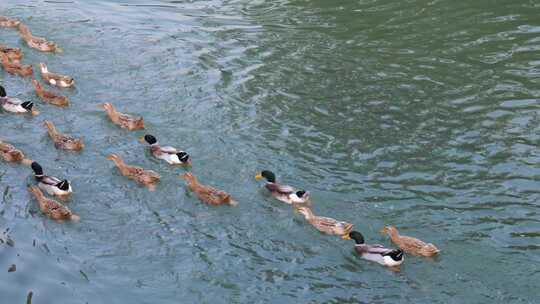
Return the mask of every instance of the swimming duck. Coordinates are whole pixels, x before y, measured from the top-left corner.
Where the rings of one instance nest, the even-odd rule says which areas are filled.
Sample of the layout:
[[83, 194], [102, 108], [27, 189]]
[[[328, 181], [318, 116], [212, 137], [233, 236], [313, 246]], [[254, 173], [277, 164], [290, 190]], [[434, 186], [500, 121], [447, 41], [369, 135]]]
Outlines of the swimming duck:
[[385, 226], [381, 231], [381, 233], [389, 235], [392, 242], [405, 252], [420, 256], [429, 257], [433, 256], [439, 253], [440, 251], [436, 246], [430, 243], [426, 243], [418, 239], [412, 237], [404, 236], [400, 235], [396, 227], [392, 226]]
[[33, 186], [28, 189], [35, 197], [38, 202], [39, 207], [42, 212], [52, 219], [57, 220], [66, 220], [79, 221], [80, 217], [72, 212], [69, 208], [58, 202], [52, 199], [46, 198], [39, 188], [35, 186]]
[[0, 52], [5, 54], [11, 62], [18, 63], [22, 60], [23, 54], [21, 49], [19, 48], [12, 48], [2, 45], [0, 45]]
[[44, 38], [35, 36], [34, 37], [26, 25], [22, 23], [18, 24], [18, 29], [22, 38], [27, 43], [29, 47], [36, 49], [43, 52], [61, 52], [61, 50], [56, 43], [48, 41]]
[[20, 162], [24, 159], [24, 155], [23, 152], [15, 148], [13, 145], [3, 142], [0, 139], [0, 157], [2, 157], [5, 161], [10, 162]]
[[130, 131], [138, 129], [144, 129], [144, 121], [142, 117], [136, 117], [116, 111], [116, 110], [111, 103], [106, 103], [101, 106], [106, 110], [109, 117], [113, 123], [123, 128], [130, 130]]
[[394, 249], [386, 248], [381, 245], [369, 245], [365, 244], [364, 238], [361, 232], [353, 231], [341, 237], [346, 240], [354, 239], [355, 243], [355, 251], [364, 259], [372, 261], [388, 267], [393, 267], [401, 265], [404, 260], [403, 250], [399, 249]]
[[71, 76], [66, 76], [54, 73], [48, 71], [48, 66], [44, 63], [40, 63], [40, 67], [41, 75], [43, 79], [51, 84], [62, 88], [66, 88], [70, 87], [74, 85], [74, 80]]
[[318, 230], [324, 233], [333, 235], [337, 235], [341, 236], [349, 234], [353, 228], [353, 224], [352, 224], [327, 217], [323, 217], [314, 215], [311, 209], [305, 206], [295, 208], [294, 210], [302, 214], [303, 214], [305, 219]]
[[283, 185], [276, 183], [275, 173], [265, 170], [260, 172], [255, 176], [256, 180], [260, 180], [264, 177], [267, 181], [265, 187], [270, 191], [272, 196], [277, 199], [288, 204], [299, 204], [308, 203], [310, 198], [309, 193], [303, 190], [298, 190], [292, 187], [287, 185]]
[[111, 154], [106, 159], [114, 161], [122, 175], [146, 186], [152, 191], [155, 190], [155, 185], [160, 179], [160, 175], [152, 170], [146, 170], [140, 167], [127, 165], [121, 158], [121, 157], [115, 154]]
[[33, 115], [37, 115], [40, 113], [34, 108], [34, 104], [32, 102], [28, 101], [23, 102], [23, 101], [17, 98], [7, 96], [6, 92], [4, 87], [0, 85], [0, 104], [4, 110], [14, 113], [30, 113]]
[[72, 188], [70, 183], [67, 179], [61, 180], [58, 178], [50, 176], [44, 175], [41, 165], [36, 162], [32, 162], [31, 167], [34, 172], [34, 175], [38, 183], [38, 187], [49, 194], [57, 197], [63, 199], [67, 199], [72, 192]]
[[4, 52], [0, 52], [0, 54], [2, 65], [5, 71], [11, 74], [16, 75], [23, 77], [29, 76], [33, 74], [33, 69], [31, 65], [24, 65], [19, 62], [10, 62], [10, 58]]
[[187, 181], [187, 185], [189, 189], [195, 193], [200, 200], [210, 205], [217, 205], [228, 204], [235, 207], [238, 203], [228, 193], [214, 188], [210, 186], [203, 185], [198, 182], [198, 179], [191, 173], [189, 172], [179, 176], [181, 178]]
[[175, 164], [191, 164], [191, 160], [189, 155], [184, 151], [178, 150], [172, 147], [168, 146], [160, 146], [156, 138], [152, 135], [148, 134], [141, 138], [140, 139], [141, 142], [147, 142], [150, 146], [151, 151], [153, 156], [159, 159], [161, 159], [172, 165]]
[[50, 137], [53, 141], [56, 148], [66, 150], [79, 151], [83, 149], [84, 145], [81, 139], [77, 139], [73, 137], [63, 134], [59, 133], [52, 122], [46, 119], [43, 123], [46, 128], [48, 129], [48, 133]]
[[59, 95], [51, 91], [44, 90], [41, 84], [38, 80], [34, 79], [32, 82], [34, 86], [36, 93], [36, 95], [40, 97], [44, 102], [57, 106], [62, 107], [68, 106], [69, 104], [69, 98], [65, 96]]
[[17, 27], [20, 23], [20, 21], [3, 16], [0, 16], [0, 27]]

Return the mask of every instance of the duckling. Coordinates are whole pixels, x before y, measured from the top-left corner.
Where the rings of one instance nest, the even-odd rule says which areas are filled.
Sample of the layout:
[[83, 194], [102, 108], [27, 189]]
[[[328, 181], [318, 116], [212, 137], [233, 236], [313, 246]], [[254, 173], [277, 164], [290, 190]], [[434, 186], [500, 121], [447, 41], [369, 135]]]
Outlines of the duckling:
[[19, 62], [10, 62], [9, 56], [4, 53], [5, 52], [0, 52], [0, 54], [2, 65], [5, 71], [11, 74], [16, 75], [23, 77], [29, 76], [33, 74], [33, 69], [31, 65], [24, 65]]
[[155, 190], [155, 185], [160, 179], [160, 175], [152, 170], [146, 170], [140, 167], [127, 165], [121, 158], [121, 157], [115, 154], [111, 154], [106, 159], [114, 161], [120, 172], [124, 176], [148, 187], [151, 191]]
[[23, 161], [24, 157], [24, 156], [23, 152], [17, 149], [12, 145], [4, 142], [0, 140], [0, 157], [2, 157], [5, 161], [10, 162], [19, 162]]
[[210, 205], [215, 205], [228, 204], [235, 207], [238, 203], [232, 199], [231, 195], [226, 192], [216, 189], [210, 186], [203, 185], [198, 182], [198, 179], [191, 173], [189, 172], [179, 176], [182, 179], [186, 180], [188, 188], [195, 193], [200, 200]]
[[29, 47], [36, 49], [43, 52], [61, 52], [61, 50], [56, 43], [48, 41], [44, 38], [35, 36], [34, 37], [26, 25], [22, 23], [18, 24], [18, 29], [22, 38], [23, 38]]
[[51, 91], [44, 90], [40, 82], [39, 81], [34, 79], [32, 82], [34, 86], [36, 93], [37, 96], [41, 98], [44, 102], [57, 106], [62, 107], [68, 106], [69, 104], [69, 98], [65, 96], [59, 95]]
[[106, 110], [109, 117], [113, 123], [123, 128], [130, 130], [130, 131], [138, 129], [144, 129], [144, 121], [142, 117], [136, 117], [116, 111], [116, 110], [111, 103], [106, 103], [101, 106]]
[[291, 186], [278, 184], [276, 181], [275, 174], [270, 171], [265, 170], [258, 173], [255, 178], [258, 180], [264, 178], [268, 181], [265, 186], [270, 192], [273, 197], [279, 200], [288, 204], [301, 204], [310, 202], [310, 197], [309, 192], [302, 190], [299, 191]]
[[318, 230], [324, 233], [332, 235], [336, 235], [341, 236], [349, 234], [353, 228], [353, 224], [352, 224], [327, 217], [322, 217], [314, 215], [311, 209], [302, 205], [301, 207], [294, 208], [296, 212], [299, 212], [304, 215], [305, 219]]
[[46, 215], [52, 219], [57, 220], [66, 220], [79, 221], [80, 217], [72, 212], [69, 208], [58, 202], [52, 199], [46, 198], [39, 188], [35, 186], [33, 186], [28, 189], [35, 197], [38, 202], [39, 207], [42, 212]]
[[52, 122], [46, 119], [43, 123], [48, 130], [49, 135], [53, 141], [56, 148], [66, 150], [79, 151], [83, 149], [84, 147], [83, 141], [67, 135], [59, 133]]
[[372, 261], [388, 267], [395, 267], [400, 265], [403, 263], [404, 259], [403, 251], [400, 249], [394, 249], [386, 248], [381, 245], [369, 245], [365, 244], [364, 238], [361, 232], [353, 231], [341, 237], [346, 240], [354, 239], [355, 243], [355, 251], [364, 259]]
[[8, 97], [4, 87], [0, 85], [0, 104], [4, 110], [14, 113], [30, 113], [33, 115], [37, 115], [40, 113], [35, 108], [33, 103], [29, 101], [22, 102], [22, 100], [12, 97]]
[[150, 146], [151, 151], [153, 156], [159, 159], [161, 159], [172, 165], [177, 164], [186, 164], [190, 165], [191, 161], [190, 157], [187, 152], [179, 150], [169, 146], [163, 146], [163, 147], [158, 144], [157, 140], [153, 135], [148, 134], [143, 137], [139, 139], [142, 142], [146, 141]]
[[6, 27], [10, 28], [13, 27], [17, 27], [20, 23], [20, 21], [3, 16], [0, 16], [0, 27]]
[[22, 60], [23, 54], [21, 49], [19, 48], [12, 48], [2, 45], [0, 45], [0, 52], [5, 54], [11, 62], [18, 63]]
[[429, 257], [437, 255], [440, 251], [436, 246], [430, 243], [426, 243], [418, 239], [412, 237], [404, 236], [400, 235], [396, 227], [392, 226], [385, 226], [381, 231], [381, 233], [389, 235], [392, 242], [405, 252], [420, 256]]
[[34, 172], [34, 175], [38, 183], [38, 187], [49, 194], [57, 197], [64, 200], [70, 196], [73, 191], [71, 185], [69, 181], [65, 179], [61, 180], [55, 177], [44, 175], [41, 165], [36, 162], [32, 162], [31, 167]]
[[59, 86], [57, 87], [65, 88], [72, 87], [74, 84], [74, 79], [71, 77], [53, 73], [48, 71], [48, 66], [44, 63], [39, 63], [40, 67], [41, 75], [44, 80], [49, 82], [52, 85]]

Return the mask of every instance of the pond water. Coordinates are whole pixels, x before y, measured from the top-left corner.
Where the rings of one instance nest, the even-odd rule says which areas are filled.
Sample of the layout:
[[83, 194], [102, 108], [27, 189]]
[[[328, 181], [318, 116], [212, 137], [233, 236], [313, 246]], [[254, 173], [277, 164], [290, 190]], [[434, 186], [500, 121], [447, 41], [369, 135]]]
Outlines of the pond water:
[[[64, 91], [71, 99], [71, 107], [62, 109], [46, 105], [36, 98], [30, 80], [0, 72], [0, 81], [12, 95], [36, 102], [42, 114], [31, 118], [0, 113], [0, 138], [17, 146], [43, 165], [47, 173], [71, 179], [75, 192], [69, 206], [82, 217], [81, 223], [58, 223], [43, 217], [26, 189], [33, 181], [30, 168], [0, 162], [0, 238], [13, 240], [13, 246], [0, 243], [0, 298], [2, 303], [24, 303], [30, 290], [35, 303], [539, 303], [540, 272], [540, 9], [539, 1], [399, 1], [377, 0], [343, 1], [248, 0], [172, 1], [143, 0], [105, 1], [30, 1], [1, 0], [0, 14], [15, 17], [28, 24], [33, 33], [57, 42], [65, 52], [53, 55], [27, 48], [13, 29], [0, 29], [0, 43], [23, 48], [26, 63], [48, 62], [50, 70], [76, 77], [76, 88]], [[408, 255], [398, 274], [354, 256], [351, 242], [320, 234], [284, 204], [272, 199], [254, 178], [256, 171], [267, 168], [275, 172], [280, 181], [311, 191], [314, 213], [352, 222], [370, 243], [392, 244], [378, 232], [385, 225], [396, 225], [402, 233], [431, 241], [443, 250], [439, 258], [429, 260]], [[194, 156], [192, 170], [203, 182], [231, 192], [239, 203], [237, 207], [207, 207], [188, 192], [178, 176], [187, 170], [155, 161], [137, 138], [150, 132], [163, 143], [185, 149]], [[129, 163], [158, 171], [163, 179], [153, 193], [122, 177], [105, 156], [116, 152]], [[79, 154], [55, 150], [40, 122], [50, 118], [60, 130], [84, 138], [87, 148]], [[110, 101], [122, 111], [145, 116], [147, 131], [129, 132], [112, 125], [98, 105]], [[16, 272], [6, 271], [15, 263]]]

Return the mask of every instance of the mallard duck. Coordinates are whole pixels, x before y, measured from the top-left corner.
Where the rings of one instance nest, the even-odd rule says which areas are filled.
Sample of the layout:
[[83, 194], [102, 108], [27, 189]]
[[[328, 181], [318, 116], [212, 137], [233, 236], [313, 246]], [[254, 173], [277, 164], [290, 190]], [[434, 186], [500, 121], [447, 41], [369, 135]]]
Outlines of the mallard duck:
[[0, 45], [0, 52], [5, 54], [11, 62], [18, 63], [22, 60], [23, 54], [21, 49], [19, 48], [12, 48], [2, 45]]
[[68, 106], [69, 104], [69, 98], [65, 96], [59, 95], [51, 91], [44, 90], [39, 81], [34, 79], [32, 82], [34, 86], [36, 93], [37, 96], [41, 98], [44, 102], [57, 106], [62, 107]]
[[433, 256], [439, 253], [440, 251], [436, 246], [430, 243], [426, 243], [418, 239], [412, 237], [406, 236], [401, 236], [398, 231], [396, 227], [392, 226], [385, 226], [381, 231], [381, 233], [389, 235], [392, 242], [405, 252], [420, 256], [429, 257]]
[[67, 135], [59, 133], [52, 122], [46, 119], [43, 123], [46, 128], [48, 129], [48, 133], [50, 137], [53, 141], [56, 148], [58, 149], [78, 151], [82, 150], [84, 147], [83, 141]]
[[215, 205], [228, 204], [235, 207], [238, 203], [228, 193], [214, 188], [210, 186], [200, 184], [197, 179], [192, 173], [189, 172], [179, 176], [182, 179], [186, 180], [188, 188], [195, 193], [200, 200], [210, 205]]
[[310, 199], [310, 196], [308, 192], [303, 190], [297, 190], [291, 186], [278, 184], [276, 181], [275, 174], [270, 171], [265, 170], [258, 173], [255, 178], [258, 180], [264, 178], [268, 181], [265, 186], [270, 192], [272, 196], [279, 200], [288, 204], [299, 204], [308, 203]]
[[136, 117], [116, 111], [116, 110], [111, 103], [106, 103], [101, 106], [106, 110], [109, 117], [113, 123], [121, 127], [129, 130], [144, 129], [144, 121], [142, 117]]
[[19, 162], [23, 161], [24, 157], [24, 156], [23, 152], [17, 149], [12, 145], [4, 142], [0, 140], [0, 157], [2, 157], [5, 161], [10, 162]]
[[39, 207], [41, 211], [49, 217], [55, 220], [68, 220], [79, 221], [80, 217], [72, 212], [69, 208], [58, 202], [52, 199], [46, 198], [39, 188], [35, 186], [33, 186], [28, 189], [35, 197], [38, 202]]
[[305, 206], [301, 206], [296, 208], [295, 207], [295, 211], [303, 214], [305, 219], [318, 230], [324, 233], [333, 235], [337, 235], [341, 236], [346, 235], [353, 230], [353, 224], [352, 224], [327, 217], [323, 217], [314, 215], [311, 209]]
[[153, 156], [159, 159], [161, 159], [172, 165], [177, 164], [191, 164], [191, 159], [187, 152], [179, 150], [169, 146], [160, 146], [155, 137], [149, 134], [148, 134], [143, 137], [139, 138], [141, 142], [147, 142], [150, 146], [151, 151]]
[[41, 165], [36, 162], [32, 162], [31, 167], [34, 173], [34, 175], [38, 183], [38, 187], [46, 192], [50, 195], [53, 195], [62, 199], [65, 199], [70, 196], [72, 192], [72, 188], [70, 183], [67, 179], [61, 180], [55, 177], [44, 175]]
[[386, 248], [381, 245], [367, 245], [362, 234], [356, 231], [353, 231], [341, 237], [346, 240], [354, 239], [355, 243], [355, 251], [364, 259], [379, 263], [379, 264], [390, 267], [400, 266], [403, 263], [404, 259], [403, 251], [400, 249], [394, 249]]
[[36, 49], [43, 52], [61, 52], [61, 50], [56, 43], [48, 41], [44, 38], [35, 36], [34, 37], [26, 25], [22, 23], [18, 24], [18, 29], [22, 38], [27, 43], [29, 47]]
[[5, 71], [11, 74], [16, 75], [23, 77], [29, 76], [33, 74], [33, 69], [31, 65], [24, 65], [19, 62], [10, 62], [10, 58], [5, 53], [1, 52], [0, 53], [0, 54], [2, 65]]
[[137, 182], [146, 186], [151, 190], [155, 190], [155, 185], [160, 179], [160, 175], [154, 171], [150, 170], [146, 170], [140, 167], [127, 165], [121, 158], [121, 157], [115, 154], [111, 154], [106, 159], [114, 161], [122, 175]]
[[9, 27], [9, 28], [13, 27], [17, 27], [20, 23], [20, 21], [3, 16], [0, 16], [0, 27]]
[[0, 104], [4, 110], [14, 113], [30, 113], [33, 115], [38, 115], [39, 113], [35, 108], [33, 103], [29, 101], [24, 102], [17, 98], [7, 96], [6, 92], [4, 87], [0, 85]]
[[48, 66], [44, 63], [40, 63], [40, 67], [41, 75], [43, 79], [51, 84], [62, 88], [66, 88], [70, 87], [74, 85], [74, 79], [71, 77], [53, 73], [48, 71]]

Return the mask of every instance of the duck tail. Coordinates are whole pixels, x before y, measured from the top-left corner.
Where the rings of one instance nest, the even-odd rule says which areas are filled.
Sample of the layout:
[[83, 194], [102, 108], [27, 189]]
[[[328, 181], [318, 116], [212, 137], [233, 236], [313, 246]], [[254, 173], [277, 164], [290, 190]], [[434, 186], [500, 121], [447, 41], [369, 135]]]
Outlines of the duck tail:
[[440, 251], [436, 246], [430, 243], [428, 243], [422, 250], [423, 255], [428, 256], [432, 256], [438, 254]]
[[21, 161], [21, 165], [22, 164], [26, 166], [31, 166], [31, 165], [33, 161], [31, 159], [25, 158]]

